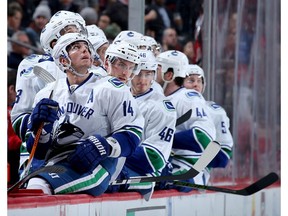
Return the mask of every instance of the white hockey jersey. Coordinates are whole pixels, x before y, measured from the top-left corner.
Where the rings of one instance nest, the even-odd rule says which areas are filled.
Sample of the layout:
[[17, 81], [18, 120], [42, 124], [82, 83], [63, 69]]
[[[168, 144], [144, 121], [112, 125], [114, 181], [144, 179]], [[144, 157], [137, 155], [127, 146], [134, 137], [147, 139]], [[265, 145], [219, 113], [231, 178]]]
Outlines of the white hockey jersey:
[[113, 133], [130, 132], [137, 136], [140, 141], [143, 128], [144, 120], [142, 115], [135, 100], [130, 93], [129, 88], [116, 78], [108, 76], [100, 79], [100, 78], [91, 73], [87, 79], [81, 85], [70, 87], [66, 77], [59, 80], [54, 87], [55, 83], [50, 83], [36, 95], [33, 107], [43, 98], [48, 97], [53, 88], [53, 99], [59, 103], [59, 109], [58, 111], [59, 119], [54, 127], [55, 128], [54, 135], [58, 145], [64, 145], [74, 143], [80, 139], [88, 138], [88, 136], [98, 134], [102, 136], [109, 136]]
[[[192, 109], [192, 113], [190, 119], [178, 126], [177, 126], [173, 145], [172, 154], [172, 158], [171, 162], [173, 166], [173, 175], [177, 175], [183, 173], [187, 171], [191, 168], [201, 155], [206, 145], [216, 138], [216, 132], [214, 124], [207, 107], [206, 102], [202, 95], [193, 89], [180, 88], [170, 95], [168, 97], [171, 101], [175, 107], [177, 112], [177, 118], [181, 117], [185, 113], [190, 109]], [[209, 171], [205, 169], [204, 171], [199, 173], [194, 179], [193, 177], [194, 182], [198, 184], [206, 184], [210, 176]], [[197, 135], [197, 131], [201, 131], [200, 135]]]
[[[176, 117], [176, 111], [172, 103], [163, 95], [151, 88], [149, 91], [144, 94], [135, 97], [141, 111], [144, 117], [145, 121], [143, 135], [141, 144], [143, 148], [143, 152], [139, 152], [138, 151], [139, 155], [136, 154], [136, 159], [138, 166], [152, 168], [148, 171], [158, 172], [162, 170], [168, 161], [170, 155], [175, 131]], [[145, 154], [145, 159], [141, 163], [141, 157], [142, 159]], [[133, 165], [137, 167], [137, 164]]]
[[230, 121], [227, 115], [225, 110], [219, 105], [212, 101], [206, 101], [207, 106], [212, 118], [216, 128], [216, 140], [220, 143], [222, 151], [223, 149], [227, 155], [228, 158], [231, 158], [232, 153], [232, 149], [234, 142], [233, 143], [233, 138], [230, 131]]
[[206, 102], [202, 95], [196, 91], [191, 89], [181, 88], [180, 88], [172, 94], [166, 97], [171, 100], [171, 101], [175, 107], [177, 112], [177, 118], [181, 117], [184, 114], [190, 109], [192, 109], [192, 113], [190, 119], [180, 125], [176, 128], [176, 132], [190, 129], [193, 127], [197, 127], [201, 128], [207, 132], [213, 141], [215, 139], [216, 135], [215, 127], [211, 117], [207, 109]]
[[104, 77], [108, 75], [106, 71], [103, 67], [104, 66], [95, 67], [97, 66], [92, 65], [92, 67], [88, 70], [91, 72], [100, 77]]
[[23, 59], [18, 68], [17, 74], [16, 85], [16, 93], [17, 93], [15, 102], [13, 108], [11, 112], [11, 118], [14, 130], [15, 130], [17, 135], [24, 141], [24, 136], [26, 132], [25, 118], [31, 113], [32, 109], [33, 102], [36, 94], [45, 86], [45, 82], [38, 77], [33, 73], [33, 68], [36, 64], [49, 72], [56, 78], [58, 73], [60, 77], [66, 77], [66, 75], [62, 72], [60, 70], [53, 61], [51, 56], [45, 55], [37, 55], [33, 54]]

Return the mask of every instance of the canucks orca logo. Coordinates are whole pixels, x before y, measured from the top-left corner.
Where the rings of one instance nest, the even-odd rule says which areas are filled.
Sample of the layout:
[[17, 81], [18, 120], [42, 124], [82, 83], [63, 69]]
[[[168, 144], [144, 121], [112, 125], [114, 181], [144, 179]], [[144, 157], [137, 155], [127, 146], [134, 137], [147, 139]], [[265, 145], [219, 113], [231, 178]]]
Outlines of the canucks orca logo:
[[175, 109], [171, 101], [164, 100], [163, 103], [164, 103], [164, 107], [169, 111], [174, 111]]
[[30, 74], [32, 72], [33, 68], [34, 67], [30, 67], [26, 70], [27, 69], [23, 69], [20, 73], [20, 78], [22, 76], [26, 76]]
[[178, 52], [175, 50], [171, 52], [171, 55], [176, 56], [178, 56]]
[[114, 87], [119, 88], [123, 86], [124, 86], [123, 81], [122, 83], [119, 79], [115, 78], [112, 78], [107, 81], [110, 82]]
[[132, 37], [134, 37], [134, 33], [130, 31], [130, 32], [127, 33], [127, 36]]
[[69, 118], [69, 116], [66, 116], [64, 120], [57, 128], [55, 133], [54, 134], [55, 137], [54, 140], [56, 139], [56, 143], [62, 145], [67, 144], [71, 144], [76, 142], [83, 137], [84, 133], [80, 128], [70, 123]]
[[211, 107], [215, 108], [213, 109], [217, 109], [221, 108], [221, 106], [215, 103], [210, 105], [212, 106]]
[[200, 97], [199, 93], [195, 91], [189, 91], [191, 92], [187, 92], [186, 95], [188, 98], [195, 96], [196, 96]]

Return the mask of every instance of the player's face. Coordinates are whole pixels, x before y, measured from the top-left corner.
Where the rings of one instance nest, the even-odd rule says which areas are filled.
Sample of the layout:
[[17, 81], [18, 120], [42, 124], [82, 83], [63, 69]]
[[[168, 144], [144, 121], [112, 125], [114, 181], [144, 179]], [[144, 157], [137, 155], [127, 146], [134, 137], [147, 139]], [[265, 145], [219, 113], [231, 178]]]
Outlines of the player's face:
[[105, 58], [105, 53], [109, 45], [110, 44], [106, 43], [104, 44], [97, 49], [97, 53], [99, 54], [100, 58], [102, 61], [103, 63]]
[[94, 60], [93, 65], [97, 66], [101, 66], [105, 60], [105, 53], [109, 45], [110, 44], [106, 43], [102, 45], [98, 48], [96, 52], [97, 52], [100, 58], [100, 60]]
[[141, 70], [141, 71], [137, 76], [136, 74], [132, 80], [131, 79], [132, 87], [132, 91], [133, 95], [137, 95], [142, 94], [146, 92], [150, 89], [152, 82], [152, 81], [154, 77], [154, 72], [150, 70]]
[[78, 33], [79, 31], [76, 25], [68, 25], [66, 26], [62, 29], [60, 31], [60, 35], [62, 36], [68, 33]]
[[68, 53], [71, 60], [71, 64], [73, 68], [77, 71], [82, 72], [82, 71], [86, 73], [88, 68], [90, 68], [92, 63], [91, 55], [89, 49], [88, 45], [86, 42], [78, 41], [73, 43], [69, 46], [67, 48]]
[[121, 81], [124, 83], [127, 83], [131, 77], [132, 75], [132, 73], [135, 67], [135, 63], [130, 62], [122, 59], [118, 59], [110, 65], [110, 75], [116, 77]]
[[202, 93], [203, 88], [202, 77], [200, 77], [196, 74], [192, 74], [194, 75], [191, 75], [186, 78], [185, 79], [184, 83], [184, 87], [188, 89], [193, 89], [200, 93]]

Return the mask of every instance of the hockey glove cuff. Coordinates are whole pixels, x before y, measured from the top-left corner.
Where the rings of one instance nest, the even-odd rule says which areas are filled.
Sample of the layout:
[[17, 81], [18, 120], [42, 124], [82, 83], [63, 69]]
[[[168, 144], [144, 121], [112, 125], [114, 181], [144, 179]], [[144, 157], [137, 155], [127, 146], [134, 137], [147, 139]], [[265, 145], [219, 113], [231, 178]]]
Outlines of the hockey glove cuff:
[[110, 146], [105, 138], [99, 135], [93, 135], [95, 136], [90, 136], [86, 139], [85, 140], [80, 142], [76, 147], [75, 151], [67, 158], [68, 161], [75, 170], [80, 173], [84, 173], [90, 170], [93, 170], [100, 162], [101, 161], [105, 159], [109, 156], [111, 151], [111, 147]]

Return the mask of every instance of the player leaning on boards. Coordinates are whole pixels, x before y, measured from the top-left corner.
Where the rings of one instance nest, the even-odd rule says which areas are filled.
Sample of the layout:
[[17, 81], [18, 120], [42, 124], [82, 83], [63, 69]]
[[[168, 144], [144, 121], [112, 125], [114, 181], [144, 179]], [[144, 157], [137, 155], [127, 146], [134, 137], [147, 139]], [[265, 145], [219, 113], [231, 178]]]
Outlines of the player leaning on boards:
[[[53, 50], [53, 58], [60, 69], [67, 74], [67, 78], [61, 79], [57, 82], [49, 84], [36, 95], [34, 106], [29, 127], [31, 134], [27, 142], [28, 150], [33, 142], [33, 134], [41, 122], [46, 122], [34, 157], [42, 159], [46, 157], [49, 166], [55, 165], [65, 167], [64, 172], [52, 175], [46, 172], [40, 173], [28, 182], [28, 188], [40, 188], [47, 194], [85, 193], [93, 195], [100, 195], [106, 190], [113, 174], [117, 175], [121, 168], [120, 157], [126, 157], [131, 155], [139, 144], [144, 121], [136, 102], [125, 85], [115, 78], [108, 76], [100, 79], [88, 71], [93, 61], [91, 56], [94, 51], [89, 41], [82, 35], [75, 33], [69, 33], [59, 38]], [[48, 100], [47, 95], [53, 90], [53, 100]], [[58, 107], [57, 115], [54, 107]]]
[[[195, 163], [210, 143], [214, 141], [216, 136], [215, 127], [211, 118], [208, 113], [204, 98], [197, 91], [185, 89], [183, 86], [184, 80], [187, 74], [186, 72], [186, 68], [188, 64], [188, 59], [185, 54], [179, 51], [169, 50], [158, 55], [156, 59], [159, 67], [157, 78], [157, 82], [163, 87], [164, 93], [167, 98], [171, 100], [176, 109], [177, 117], [183, 115], [187, 110], [192, 109], [192, 114], [190, 119], [177, 127], [174, 137], [171, 156], [170, 160], [173, 168], [166, 167], [163, 171], [163, 174], [171, 173], [175, 175], [181, 174], [187, 172]], [[192, 179], [186, 180], [194, 183], [205, 184], [207, 183], [206, 174], [207, 170], [205, 170]], [[187, 191], [191, 190], [190, 188], [176, 187], [179, 191]], [[160, 185], [161, 188], [164, 185]], [[215, 157], [217, 158], [219, 154]]]
[[[16, 90], [17, 94], [14, 106], [12, 110], [11, 117], [13, 128], [16, 133], [25, 145], [25, 136], [27, 129], [27, 123], [32, 110], [32, 107], [35, 95], [39, 91], [45, 86], [45, 82], [33, 73], [36, 65], [46, 70], [54, 77], [65, 77], [65, 76], [56, 65], [51, 55], [53, 47], [59, 37], [67, 33], [76, 32], [85, 33], [85, 20], [77, 13], [66, 11], [59, 11], [52, 16], [50, 20], [43, 29], [40, 36], [40, 42], [45, 54], [41, 55], [32, 54], [21, 61], [17, 73]], [[37, 168], [42, 162], [35, 160], [33, 160], [31, 171]], [[21, 161], [24, 165], [26, 152], [21, 155]]]
[[[221, 149], [217, 161], [215, 160], [213, 164], [213, 168], [220, 167], [225, 168], [232, 156], [232, 150], [234, 142], [233, 143], [233, 138], [230, 131], [230, 121], [224, 109], [213, 101], [206, 101], [206, 105], [215, 125], [216, 131], [216, 140], [221, 144]], [[206, 82], [204, 72], [200, 66], [196, 65], [189, 64], [187, 67], [187, 72], [189, 76], [185, 78], [184, 85], [188, 89], [193, 89], [202, 94], [203, 94], [205, 90]]]
[[[140, 69], [140, 73], [134, 76], [134, 77], [131, 81], [131, 92], [136, 100], [145, 120], [144, 129], [141, 144], [136, 149], [135, 153], [131, 156], [126, 158], [125, 166], [118, 179], [126, 179], [137, 176], [160, 176], [163, 168], [166, 166], [171, 151], [173, 138], [175, 130], [176, 118], [176, 111], [172, 103], [163, 95], [154, 90], [151, 86], [156, 76], [157, 67], [157, 63], [152, 51], [144, 50], [139, 50], [140, 56], [140, 61], [139, 65]], [[130, 184], [120, 188], [120, 191], [137, 191], [144, 195], [145, 200], [149, 200], [153, 193], [155, 182], [144, 182], [146, 183]]]
[[14, 108], [13, 106], [11, 119], [12, 119], [14, 129], [18, 136], [25, 142], [25, 135], [27, 128], [27, 120], [31, 112], [31, 108], [33, 103], [34, 98], [37, 92], [45, 86], [45, 83], [38, 77], [33, 74], [33, 69], [34, 65], [38, 65], [42, 67], [56, 77], [59, 69], [55, 64], [53, 59], [51, 55], [53, 47], [56, 42], [58, 38], [66, 33], [77, 32], [81, 32], [85, 31], [85, 22], [83, 18], [78, 14], [67, 11], [59, 11], [51, 17], [50, 21], [46, 25], [43, 29], [41, 33], [40, 38], [41, 45], [46, 54], [40, 55], [33, 54], [24, 59], [20, 64], [18, 68], [17, 75], [17, 80], [16, 87], [17, 95]]

